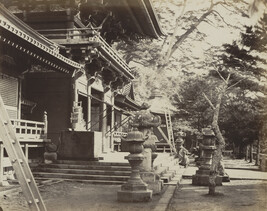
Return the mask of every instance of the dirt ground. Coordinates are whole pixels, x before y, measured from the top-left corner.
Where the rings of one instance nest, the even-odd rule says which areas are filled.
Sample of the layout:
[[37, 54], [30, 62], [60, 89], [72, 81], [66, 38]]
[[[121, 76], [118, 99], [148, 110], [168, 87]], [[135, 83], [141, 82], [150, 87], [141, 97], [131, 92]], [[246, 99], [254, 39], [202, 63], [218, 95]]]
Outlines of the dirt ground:
[[[86, 183], [72, 182], [63, 182], [56, 184], [39, 188], [40, 192], [42, 196], [48, 211], [107, 211], [141, 211], [152, 210], [156, 205], [159, 199], [160, 199], [160, 195], [155, 195], [151, 202], [143, 203], [121, 203], [117, 201], [117, 192], [120, 188], [120, 185], [95, 185]], [[3, 211], [24, 211], [29, 210], [28, 206], [25, 201], [24, 197], [21, 193], [17, 194], [18, 193], [10, 195], [0, 197], [0, 207], [2, 207]]]
[[176, 191], [170, 205], [169, 206], [168, 211], [208, 211], [246, 211], [263, 211], [267, 210], [267, 181], [253, 180], [233, 180], [228, 183], [223, 183], [223, 186], [216, 187], [216, 192], [218, 192], [218, 195], [212, 196], [207, 195], [208, 191], [208, 187], [191, 186], [192, 180], [186, 179], [187, 180], [182, 180], [181, 184]]

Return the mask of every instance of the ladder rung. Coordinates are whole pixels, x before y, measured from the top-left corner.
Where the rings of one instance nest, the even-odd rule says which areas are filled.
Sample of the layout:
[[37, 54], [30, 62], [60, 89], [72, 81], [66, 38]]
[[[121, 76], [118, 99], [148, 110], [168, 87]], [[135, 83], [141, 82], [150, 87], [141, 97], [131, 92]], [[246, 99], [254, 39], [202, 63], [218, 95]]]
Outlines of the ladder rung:
[[29, 179], [25, 180], [29, 183], [32, 181]]
[[[35, 199], [35, 202], [38, 203], [39, 203], [39, 199]], [[30, 200], [27, 202], [30, 204], [32, 204], [32, 201]]]
[[15, 163], [17, 160], [19, 163], [23, 163], [23, 160], [21, 159], [14, 159], [13, 158], [12, 163]]

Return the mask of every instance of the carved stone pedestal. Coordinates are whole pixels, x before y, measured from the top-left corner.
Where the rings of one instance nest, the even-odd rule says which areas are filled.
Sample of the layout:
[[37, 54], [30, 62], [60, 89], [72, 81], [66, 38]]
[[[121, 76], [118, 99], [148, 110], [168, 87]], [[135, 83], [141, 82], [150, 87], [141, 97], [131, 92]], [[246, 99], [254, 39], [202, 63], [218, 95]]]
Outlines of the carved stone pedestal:
[[[202, 151], [201, 155], [200, 164], [199, 170], [197, 170], [195, 175], [193, 175], [192, 180], [192, 184], [194, 185], [209, 186], [209, 180], [210, 170], [212, 159], [212, 155], [215, 149], [216, 149], [215, 144], [215, 137], [212, 130], [210, 129], [206, 129], [204, 130], [203, 131], [203, 137], [201, 149]], [[217, 175], [215, 182], [217, 186], [223, 185], [222, 184], [222, 177], [218, 176]]]
[[143, 182], [140, 176], [139, 170], [135, 168], [142, 162], [143, 158], [142, 154], [139, 157], [130, 155], [129, 156], [125, 158], [129, 161], [132, 168], [132, 171], [131, 176], [127, 183], [121, 186], [121, 190], [119, 190], [117, 194], [118, 200], [118, 201], [125, 202], [146, 202], [151, 200], [152, 198], [152, 190], [148, 190], [147, 187], [148, 185]]
[[140, 170], [140, 165], [144, 159], [144, 156], [142, 155], [143, 147], [142, 145], [144, 141], [142, 132], [136, 131], [132, 131], [130, 132], [129, 132], [125, 141], [127, 141], [129, 146], [129, 150], [131, 154], [125, 157], [129, 162], [131, 166], [132, 170], [130, 178], [127, 183], [121, 186], [121, 191], [120, 189], [117, 193], [117, 197], [118, 201], [125, 202], [143, 202], [150, 201], [152, 198], [152, 190], [148, 190], [147, 188], [147, 184], [144, 183], [141, 178], [139, 168]]

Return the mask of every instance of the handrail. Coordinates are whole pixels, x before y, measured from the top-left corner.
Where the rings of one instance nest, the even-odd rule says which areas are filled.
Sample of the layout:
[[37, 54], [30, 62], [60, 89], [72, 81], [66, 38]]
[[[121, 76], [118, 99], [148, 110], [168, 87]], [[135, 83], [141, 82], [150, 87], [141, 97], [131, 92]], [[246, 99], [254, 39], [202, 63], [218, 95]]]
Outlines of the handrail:
[[17, 119], [10, 119], [12, 123], [13, 122], [20, 122], [34, 124], [38, 124], [43, 125], [46, 123], [42, 122], [29, 120]]

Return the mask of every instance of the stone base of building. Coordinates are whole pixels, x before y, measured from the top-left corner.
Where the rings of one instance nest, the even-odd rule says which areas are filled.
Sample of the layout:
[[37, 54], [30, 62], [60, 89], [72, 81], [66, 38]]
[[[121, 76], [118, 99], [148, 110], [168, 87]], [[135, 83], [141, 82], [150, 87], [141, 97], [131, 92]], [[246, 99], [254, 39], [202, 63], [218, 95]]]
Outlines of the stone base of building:
[[152, 190], [139, 190], [135, 191], [125, 190], [119, 190], [117, 193], [117, 197], [118, 201], [123, 202], [147, 202], [151, 200], [152, 200]]
[[153, 172], [141, 172], [140, 175], [142, 180], [148, 185], [148, 189], [153, 191], [153, 195], [161, 193], [161, 192], [163, 188], [163, 182], [164, 181], [160, 180], [160, 176], [156, 174]]
[[[209, 186], [209, 175], [205, 175], [195, 174], [197, 175], [193, 175], [192, 179], [192, 183], [193, 185], [204, 186]], [[216, 186], [221, 186], [222, 184], [222, 178], [221, 176], [217, 176], [215, 180], [216, 184]]]

